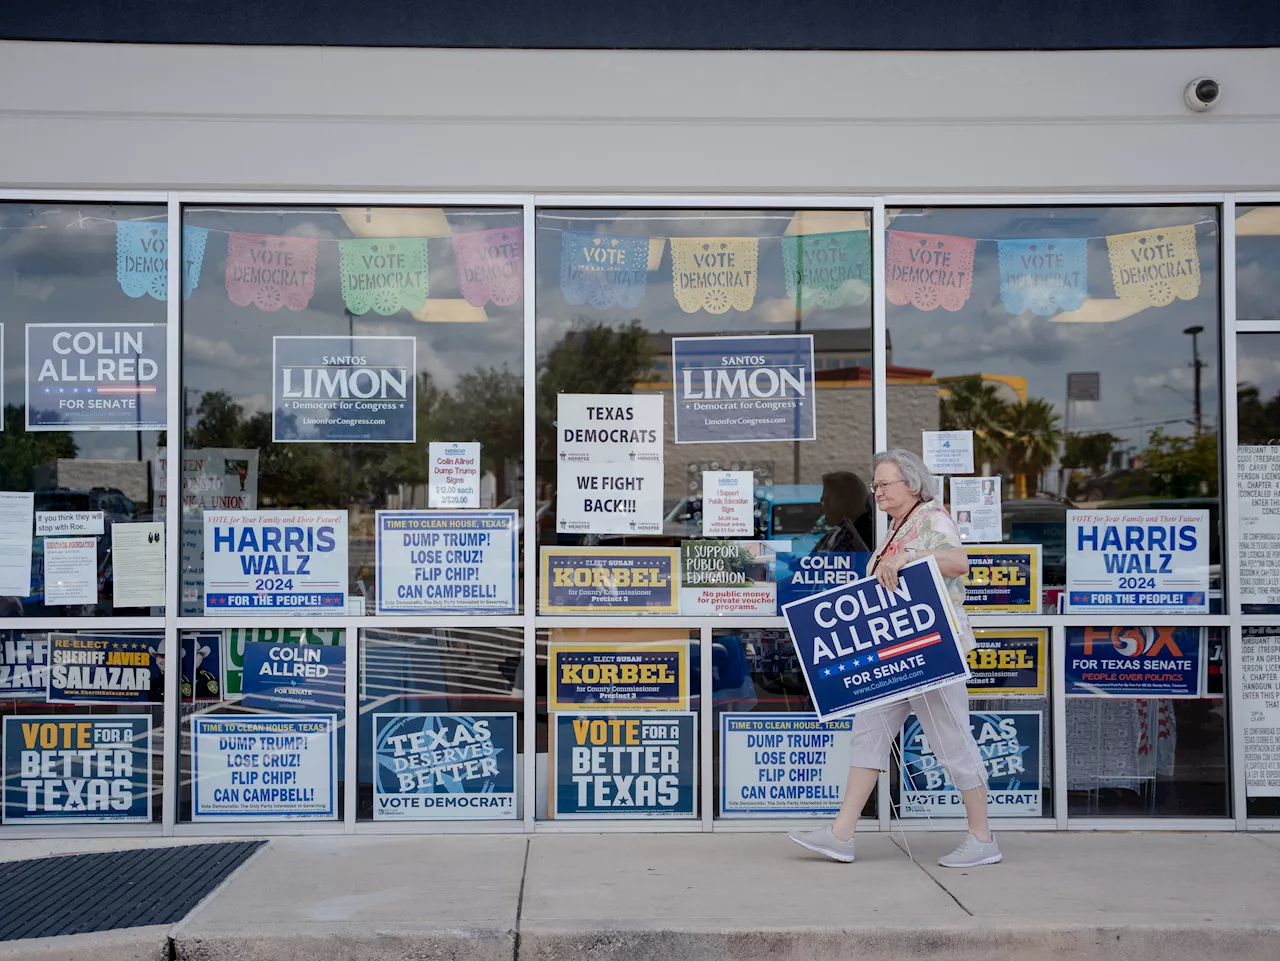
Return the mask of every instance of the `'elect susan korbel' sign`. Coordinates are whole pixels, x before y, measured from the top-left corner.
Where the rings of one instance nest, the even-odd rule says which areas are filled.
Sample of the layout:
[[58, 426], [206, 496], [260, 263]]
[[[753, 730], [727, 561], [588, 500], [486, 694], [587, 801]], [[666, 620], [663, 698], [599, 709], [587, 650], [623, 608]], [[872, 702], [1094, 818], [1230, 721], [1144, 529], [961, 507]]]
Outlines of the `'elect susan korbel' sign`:
[[27, 324], [26, 429], [30, 431], [80, 430], [164, 430], [166, 425], [166, 327], [148, 324]]
[[1149, 613], [1208, 613], [1209, 563], [1209, 513], [1201, 510], [1067, 511], [1067, 613], [1088, 613], [1131, 610], [1138, 607]]
[[412, 337], [334, 336], [274, 336], [273, 341], [273, 442], [305, 442], [412, 443], [416, 436], [416, 339]]
[[897, 588], [889, 592], [872, 576], [784, 605], [783, 611], [819, 720], [824, 721], [876, 705], [896, 701], [970, 676], [950, 602], [934, 559], [929, 557], [901, 568]]
[[813, 335], [727, 337], [672, 337], [675, 443], [796, 441], [816, 439], [813, 344]]
[[237, 615], [267, 610], [306, 614], [345, 614], [347, 579], [347, 511], [272, 511], [204, 512], [205, 580], [205, 614], [210, 615]]

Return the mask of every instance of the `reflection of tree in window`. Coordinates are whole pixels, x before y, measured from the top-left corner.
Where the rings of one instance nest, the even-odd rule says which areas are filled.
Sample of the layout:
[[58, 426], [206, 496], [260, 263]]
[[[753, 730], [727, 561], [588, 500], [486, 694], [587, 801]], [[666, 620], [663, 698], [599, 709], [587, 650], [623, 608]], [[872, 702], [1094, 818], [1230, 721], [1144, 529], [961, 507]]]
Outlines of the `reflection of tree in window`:
[[1237, 398], [1239, 443], [1245, 445], [1265, 445], [1273, 443], [1280, 437], [1280, 392], [1264, 403], [1259, 388], [1251, 384], [1243, 384], [1238, 389]]
[[78, 449], [70, 433], [58, 431], [42, 432], [26, 432], [25, 427], [25, 407], [21, 405], [6, 405], [4, 409], [4, 430], [0, 442], [0, 489], [12, 491], [32, 490], [31, 472], [36, 468], [60, 458], [67, 459], [77, 457]]

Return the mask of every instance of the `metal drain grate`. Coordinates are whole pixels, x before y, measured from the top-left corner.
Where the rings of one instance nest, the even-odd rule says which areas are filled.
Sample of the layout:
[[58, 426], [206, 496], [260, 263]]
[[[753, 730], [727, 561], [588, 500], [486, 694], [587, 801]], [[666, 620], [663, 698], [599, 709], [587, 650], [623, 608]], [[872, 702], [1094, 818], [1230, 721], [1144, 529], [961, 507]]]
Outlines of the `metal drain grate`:
[[42, 937], [175, 923], [266, 841], [256, 840], [61, 856], [0, 863], [0, 941]]

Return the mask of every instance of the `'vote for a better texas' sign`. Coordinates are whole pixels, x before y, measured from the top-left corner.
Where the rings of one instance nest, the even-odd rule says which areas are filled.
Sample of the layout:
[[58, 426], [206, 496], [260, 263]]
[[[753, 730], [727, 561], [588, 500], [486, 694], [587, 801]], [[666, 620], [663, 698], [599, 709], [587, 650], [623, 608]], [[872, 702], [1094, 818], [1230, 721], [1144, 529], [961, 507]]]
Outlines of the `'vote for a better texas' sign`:
[[929, 557], [903, 567], [896, 590], [888, 591], [871, 576], [786, 604], [783, 609], [818, 717], [823, 721], [908, 697], [969, 676], [954, 613], [934, 559]]

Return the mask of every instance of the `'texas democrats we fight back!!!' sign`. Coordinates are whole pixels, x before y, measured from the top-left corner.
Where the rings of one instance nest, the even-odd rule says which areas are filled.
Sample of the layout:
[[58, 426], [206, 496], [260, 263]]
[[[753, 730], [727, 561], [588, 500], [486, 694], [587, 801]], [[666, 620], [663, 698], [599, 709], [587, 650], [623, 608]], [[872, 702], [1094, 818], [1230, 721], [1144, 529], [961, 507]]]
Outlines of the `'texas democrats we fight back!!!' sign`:
[[897, 701], [969, 676], [953, 612], [934, 559], [929, 557], [901, 568], [897, 588], [889, 592], [872, 576], [788, 604], [782, 609], [820, 721], [842, 716], [873, 705]]

